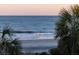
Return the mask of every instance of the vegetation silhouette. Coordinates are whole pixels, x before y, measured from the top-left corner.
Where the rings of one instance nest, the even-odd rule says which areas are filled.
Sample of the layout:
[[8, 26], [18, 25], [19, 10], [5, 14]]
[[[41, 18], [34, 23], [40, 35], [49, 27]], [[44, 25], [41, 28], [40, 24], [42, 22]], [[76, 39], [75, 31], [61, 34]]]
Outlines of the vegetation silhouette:
[[50, 55], [46, 52], [42, 52], [40, 53], [34, 53], [34, 55]]
[[58, 48], [52, 48], [54, 49], [49, 49], [49, 53], [52, 55], [59, 55], [60, 53]]
[[[72, 55], [79, 54], [79, 5], [74, 5], [72, 6], [71, 6], [69, 10], [67, 10], [63, 8], [60, 13], [60, 17], [59, 22], [56, 23], [56, 37], [55, 38], [59, 40], [58, 43], [58, 47], [57, 48], [58, 50], [57, 51], [59, 51], [59, 54], [66, 55]], [[54, 51], [51, 51], [51, 53], [52, 55]], [[56, 49], [55, 48], [55, 50], [56, 50]], [[56, 52], [56, 53], [57, 53], [58, 52]]]
[[[17, 39], [12, 39], [11, 35], [12, 37], [11, 32], [11, 28], [7, 26], [3, 29], [2, 36], [2, 40], [0, 42], [0, 54], [3, 55], [17, 55], [21, 54], [21, 45], [19, 40]], [[7, 36], [8, 36], [8, 37], [7, 38]]]

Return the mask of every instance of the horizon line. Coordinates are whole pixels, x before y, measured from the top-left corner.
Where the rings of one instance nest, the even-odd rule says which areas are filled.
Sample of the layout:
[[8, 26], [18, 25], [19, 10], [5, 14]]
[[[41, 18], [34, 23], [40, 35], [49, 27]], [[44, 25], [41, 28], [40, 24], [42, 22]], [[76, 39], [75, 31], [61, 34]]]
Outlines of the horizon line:
[[1, 16], [61, 16], [59, 15], [0, 15]]

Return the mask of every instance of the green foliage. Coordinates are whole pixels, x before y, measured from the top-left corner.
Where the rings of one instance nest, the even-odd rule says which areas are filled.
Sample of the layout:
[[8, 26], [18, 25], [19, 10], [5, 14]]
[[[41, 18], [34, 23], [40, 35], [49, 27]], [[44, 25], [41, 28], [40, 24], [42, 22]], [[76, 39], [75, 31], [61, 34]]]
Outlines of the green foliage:
[[[4, 29], [2, 35], [2, 40], [0, 42], [0, 54], [5, 55], [17, 55], [21, 54], [21, 48], [20, 41], [16, 39], [12, 39], [11, 37], [11, 33], [10, 28], [8, 28], [8, 27]], [[10, 37], [10, 39], [4, 38], [6, 34]]]
[[75, 6], [71, 6], [70, 10], [62, 9], [60, 13], [60, 20], [56, 25], [56, 38], [59, 38], [59, 42], [58, 47], [61, 54], [79, 54], [77, 51], [79, 50], [79, 5], [73, 5]]
[[55, 55], [59, 55], [60, 53], [58, 48], [52, 48], [54, 49], [50, 49], [49, 52], [50, 54]]

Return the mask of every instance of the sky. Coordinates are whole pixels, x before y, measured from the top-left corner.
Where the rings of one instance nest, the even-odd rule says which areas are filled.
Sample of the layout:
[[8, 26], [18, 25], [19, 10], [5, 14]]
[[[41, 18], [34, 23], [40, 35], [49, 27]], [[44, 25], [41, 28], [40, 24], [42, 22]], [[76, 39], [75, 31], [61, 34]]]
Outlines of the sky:
[[3, 4], [1, 5], [0, 3], [0, 15], [58, 15], [61, 9], [64, 8], [68, 9], [70, 5], [68, 4]]

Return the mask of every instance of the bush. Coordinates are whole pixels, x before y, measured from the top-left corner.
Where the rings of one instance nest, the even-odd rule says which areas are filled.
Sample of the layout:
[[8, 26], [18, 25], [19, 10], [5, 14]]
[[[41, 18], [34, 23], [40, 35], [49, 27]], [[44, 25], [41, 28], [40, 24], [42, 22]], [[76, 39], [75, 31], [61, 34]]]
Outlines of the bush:
[[54, 49], [50, 49], [49, 52], [51, 55], [59, 55], [60, 53], [59, 54], [59, 49], [57, 48], [52, 48]]

